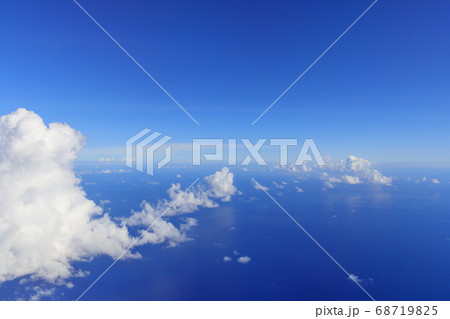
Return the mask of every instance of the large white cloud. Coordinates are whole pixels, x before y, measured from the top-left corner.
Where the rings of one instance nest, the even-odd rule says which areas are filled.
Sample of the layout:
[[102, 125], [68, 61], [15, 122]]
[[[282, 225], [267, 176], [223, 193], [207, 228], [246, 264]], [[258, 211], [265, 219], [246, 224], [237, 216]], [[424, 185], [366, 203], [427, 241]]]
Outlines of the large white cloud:
[[48, 128], [37, 114], [23, 109], [18, 110], [0, 118], [0, 186], [2, 190], [0, 196], [0, 282], [22, 276], [28, 275], [54, 282], [59, 279], [70, 277], [73, 272], [70, 262], [82, 260], [100, 254], [105, 254], [115, 257], [120, 255], [126, 246], [132, 243], [127, 228], [116, 225], [93, 201], [87, 199], [86, 195], [79, 185], [79, 181], [73, 172], [71, 165], [84, 144], [84, 137], [66, 124], [52, 123]]
[[[59, 284], [64, 283], [70, 286], [66, 279], [84, 274], [72, 266], [73, 261], [87, 261], [98, 255], [106, 255], [116, 258], [136, 239], [129, 233], [128, 226], [147, 225], [155, 221], [162, 209], [168, 207], [170, 201], [183, 193], [179, 184], [174, 185], [168, 190], [170, 200], [161, 201], [153, 206], [146, 202], [142, 203], [141, 212], [133, 213], [132, 217], [121, 223], [116, 223], [91, 200], [87, 199], [78, 179], [72, 169], [73, 163], [85, 142], [83, 135], [66, 124], [51, 123], [48, 127], [36, 113], [19, 108], [16, 112], [0, 117], [0, 282], [26, 276], [27, 280], [40, 279]], [[168, 215], [175, 215], [196, 210], [200, 207], [214, 207], [219, 205], [209, 197], [229, 199], [236, 189], [232, 185], [233, 177], [226, 169], [209, 177], [206, 181], [210, 187], [202, 186], [193, 191], [187, 193], [173, 206]], [[166, 220], [160, 218], [148, 233], [137, 244], [168, 242], [171, 246], [189, 239], [185, 232], [198, 222], [193, 218], [189, 218], [178, 228]], [[124, 257], [131, 258], [139, 258], [139, 253], [128, 252]], [[223, 183], [217, 182], [217, 178], [221, 178]], [[140, 214], [146, 217], [139, 220]]]

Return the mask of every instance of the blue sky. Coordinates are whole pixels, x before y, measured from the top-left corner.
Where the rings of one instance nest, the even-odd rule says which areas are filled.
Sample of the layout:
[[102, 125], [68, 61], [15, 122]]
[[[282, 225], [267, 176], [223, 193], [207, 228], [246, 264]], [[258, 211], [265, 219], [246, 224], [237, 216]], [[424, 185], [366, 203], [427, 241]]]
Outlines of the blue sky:
[[108, 156], [112, 148], [123, 148], [126, 139], [144, 127], [154, 129], [174, 137], [174, 142], [184, 143], [198, 137], [240, 138], [279, 137], [314, 138], [322, 153], [340, 159], [352, 154], [378, 162], [448, 162], [449, 110], [449, 62], [450, 48], [448, 15], [450, 4], [443, 1], [380, 1], [254, 126], [250, 125], [267, 106], [282, 92], [370, 5], [371, 1], [216, 1], [212, 2], [186, 1], [79, 1], [202, 125], [196, 125], [71, 1], [6, 2], [0, 14], [1, 40], [4, 48], [0, 53], [2, 76], [0, 80], [0, 114], [6, 114], [21, 106], [37, 112], [46, 122], [66, 122], [87, 136], [86, 158]]

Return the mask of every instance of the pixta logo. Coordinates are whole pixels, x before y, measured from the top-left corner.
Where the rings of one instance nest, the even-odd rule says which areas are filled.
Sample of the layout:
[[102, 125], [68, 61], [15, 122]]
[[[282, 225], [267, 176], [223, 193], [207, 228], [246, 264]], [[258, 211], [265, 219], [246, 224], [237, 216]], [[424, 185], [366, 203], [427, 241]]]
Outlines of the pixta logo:
[[[154, 155], [155, 151], [162, 147], [172, 138], [168, 136], [163, 136], [160, 140], [154, 141], [163, 134], [156, 132], [149, 135], [151, 130], [146, 128], [126, 141], [126, 165], [132, 168], [135, 161], [135, 167], [138, 171], [145, 172], [150, 175], [154, 175]], [[171, 147], [167, 146], [165, 150], [165, 157], [157, 163], [157, 169], [161, 168], [171, 161]]]
[[[262, 166], [268, 165], [264, 157], [260, 152], [265, 145], [277, 148], [279, 156], [278, 159], [278, 164], [284, 166], [288, 165], [289, 146], [299, 146], [298, 140], [294, 138], [277, 138], [269, 139], [260, 139], [254, 144], [247, 138], [241, 139], [193, 139], [191, 144], [192, 154], [192, 165], [197, 166], [208, 161], [219, 161], [226, 162], [230, 166], [246, 166], [253, 162], [257, 165]], [[171, 161], [171, 146], [165, 146], [165, 155], [155, 166], [155, 152], [166, 144], [172, 138], [168, 136], [164, 136], [156, 141], [162, 134], [158, 132], [151, 133], [151, 129], [144, 129], [126, 141], [126, 162], [129, 167], [135, 167], [138, 171], [145, 172], [150, 175], [154, 175], [154, 167], [161, 168]], [[319, 165], [325, 165], [324, 161], [313, 139], [305, 139], [293, 165], [300, 166], [309, 161], [315, 162]], [[238, 148], [243, 149], [246, 155], [242, 161], [238, 161]], [[226, 157], [224, 150], [225, 146], [229, 152]]]

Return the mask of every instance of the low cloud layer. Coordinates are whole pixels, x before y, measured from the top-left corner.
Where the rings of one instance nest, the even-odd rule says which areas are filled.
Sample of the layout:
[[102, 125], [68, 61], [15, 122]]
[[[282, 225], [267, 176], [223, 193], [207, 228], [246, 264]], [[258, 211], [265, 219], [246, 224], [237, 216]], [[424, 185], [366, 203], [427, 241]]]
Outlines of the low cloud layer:
[[[228, 201], [236, 191], [233, 185], [233, 175], [226, 168], [206, 178], [203, 184], [184, 194], [180, 184], [175, 184], [168, 190], [169, 200], [163, 200], [154, 205], [144, 201], [139, 212], [132, 212], [131, 217], [119, 223], [114, 220], [91, 200], [87, 198], [72, 168], [73, 162], [86, 142], [81, 133], [62, 123], [52, 123], [47, 127], [41, 118], [33, 112], [21, 108], [14, 112], [0, 118], [0, 233], [0, 282], [22, 277], [28, 280], [42, 279], [52, 283], [71, 285], [66, 279], [85, 274], [71, 265], [76, 261], [88, 261], [99, 255], [107, 255], [113, 258], [118, 257], [136, 238], [129, 233], [129, 226], [147, 226], [154, 222], [161, 212], [169, 206], [171, 201], [179, 196], [184, 195], [166, 214], [170, 216], [193, 212], [201, 207], [217, 207], [216, 199]], [[198, 223], [194, 218], [185, 218], [183, 223], [178, 228], [165, 219], [159, 219], [148, 233], [137, 244], [151, 243], [156, 244], [166, 242], [172, 245], [188, 240], [187, 231]], [[128, 252], [125, 258], [140, 258], [139, 252]], [[47, 291], [36, 290], [36, 295], [47, 295]]]
[[323, 166], [311, 165], [304, 165], [300, 167], [294, 166], [287, 167], [293, 173], [300, 175], [298, 176], [305, 179], [311, 178], [314, 179], [319, 179], [324, 181], [324, 188], [334, 188], [336, 184], [361, 184], [365, 183], [374, 184], [385, 185], [389, 186], [392, 185], [392, 178], [383, 175], [377, 170], [373, 168], [373, 163], [370, 162], [364, 159], [353, 156], [349, 156], [345, 161], [331, 162]]
[[212, 208], [220, 206], [214, 199], [219, 199], [223, 201], [230, 201], [233, 194], [237, 191], [233, 183], [233, 173], [229, 172], [228, 167], [221, 170], [204, 178], [206, 185], [201, 185], [195, 186], [187, 192], [183, 191], [180, 184], [172, 184], [171, 188], [167, 191], [170, 199], [164, 199], [153, 205], [145, 201], [142, 202], [140, 211], [134, 211], [131, 216], [122, 220], [124, 225], [131, 226], [149, 226], [154, 224], [150, 232], [145, 233], [139, 241], [140, 244], [151, 243], [161, 243], [167, 241], [172, 246], [189, 239], [183, 231], [186, 231], [197, 224], [196, 218], [187, 218], [185, 223], [180, 225], [179, 229], [170, 223], [160, 219], [155, 223], [159, 216], [172, 216], [190, 213], [197, 211], [201, 207], [208, 208]]

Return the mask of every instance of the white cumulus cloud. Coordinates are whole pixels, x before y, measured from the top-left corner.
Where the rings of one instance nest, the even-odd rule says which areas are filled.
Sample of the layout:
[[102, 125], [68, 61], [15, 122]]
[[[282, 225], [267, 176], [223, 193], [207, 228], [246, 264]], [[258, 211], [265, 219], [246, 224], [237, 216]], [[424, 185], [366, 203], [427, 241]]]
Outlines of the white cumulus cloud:
[[[136, 245], [166, 242], [173, 245], [189, 239], [185, 232], [197, 224], [196, 218], [186, 218], [178, 228], [164, 218], [157, 219], [163, 209], [167, 209], [171, 201], [181, 195], [185, 195], [167, 212], [167, 216], [196, 211], [200, 207], [214, 207], [219, 206], [212, 198], [229, 200], [236, 190], [232, 184], [233, 176], [226, 168], [206, 178], [206, 185], [201, 185], [189, 192], [182, 191], [180, 184], [175, 184], [167, 191], [171, 200], [162, 200], [154, 205], [144, 201], [139, 212], [132, 212], [131, 217], [117, 223], [95, 203], [87, 198], [78, 178], [72, 169], [73, 163], [84, 144], [85, 140], [81, 133], [62, 123], [52, 123], [47, 126], [39, 116], [33, 112], [21, 109], [0, 118], [0, 222], [0, 282], [22, 277], [21, 282], [26, 283], [40, 278], [51, 283], [73, 286], [67, 278], [85, 276], [87, 273], [73, 267], [73, 261], [89, 261], [96, 256], [104, 254], [116, 259], [136, 238], [129, 233], [130, 226], [146, 226], [156, 222], [151, 229]], [[47, 295], [48, 291], [38, 289], [34, 291], [37, 298]], [[130, 258], [140, 258], [139, 253], [130, 251], [123, 257]]]
[[210, 188], [210, 196], [223, 199], [221, 201], [230, 201], [231, 195], [235, 194], [237, 190], [233, 183], [233, 172], [232, 174], [226, 166], [219, 171], [209, 176], [205, 177], [205, 181], [209, 184]]
[[82, 261], [92, 256], [103, 254], [118, 257], [132, 240], [126, 227], [119, 226], [92, 201], [86, 198], [86, 194], [79, 185], [80, 181], [72, 170], [72, 163], [84, 144], [84, 137], [66, 124], [52, 123], [47, 127], [38, 115], [23, 108], [0, 118], [0, 186], [2, 190], [0, 194], [0, 282], [27, 275], [37, 278], [41, 278], [52, 282], [69, 277], [74, 273], [71, 261]]
[[248, 256], [243, 256], [239, 257], [237, 261], [238, 261], [238, 263], [246, 264], [250, 262], [251, 260], [252, 259]]
[[147, 226], [152, 224], [163, 212], [165, 216], [172, 216], [195, 212], [201, 207], [211, 208], [220, 206], [213, 200], [217, 198], [226, 201], [231, 200], [231, 195], [235, 194], [236, 188], [233, 184], [233, 174], [226, 167], [211, 175], [205, 177], [206, 186], [202, 185], [192, 187], [192, 189], [187, 192], [181, 189], [181, 185], [178, 183], [171, 186], [168, 191], [169, 199], [160, 200], [154, 205], [143, 200], [140, 211], [133, 212], [131, 216], [123, 220], [124, 223], [131, 226], [143, 225]]
[[304, 179], [310, 178], [313, 179], [320, 179], [324, 181], [324, 189], [334, 188], [335, 184], [360, 184], [367, 183], [391, 186], [392, 184], [392, 178], [383, 175], [377, 170], [373, 168], [373, 164], [367, 160], [350, 155], [345, 161], [333, 162], [329, 161], [326, 165], [321, 166], [309, 164], [298, 167], [293, 166], [287, 167], [288, 171], [299, 175]]

